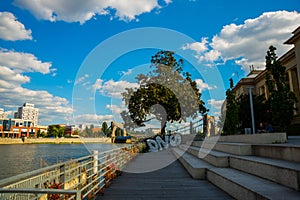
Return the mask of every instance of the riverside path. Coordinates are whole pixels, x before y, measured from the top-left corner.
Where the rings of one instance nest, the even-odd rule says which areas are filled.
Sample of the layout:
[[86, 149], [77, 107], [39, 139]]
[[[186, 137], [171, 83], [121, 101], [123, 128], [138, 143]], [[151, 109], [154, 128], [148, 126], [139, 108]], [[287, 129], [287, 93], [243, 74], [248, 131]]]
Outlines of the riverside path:
[[128, 163], [124, 169], [122, 175], [112, 181], [109, 187], [105, 188], [103, 196], [98, 196], [96, 200], [105, 200], [126, 199], [130, 200], [141, 199], [209, 199], [232, 199], [230, 196], [206, 180], [197, 180], [192, 178], [176, 158], [170, 150], [165, 150], [158, 152], [141, 154]]

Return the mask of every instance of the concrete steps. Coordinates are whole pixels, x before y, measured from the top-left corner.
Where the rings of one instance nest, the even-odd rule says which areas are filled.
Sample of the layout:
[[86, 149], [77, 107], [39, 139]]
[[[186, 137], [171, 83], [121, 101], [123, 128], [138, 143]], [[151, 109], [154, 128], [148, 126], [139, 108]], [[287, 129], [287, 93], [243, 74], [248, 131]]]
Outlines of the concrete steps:
[[194, 179], [199, 179], [203, 180], [206, 179], [206, 169], [210, 168], [214, 167], [213, 166], [198, 158], [188, 153], [184, 153], [184, 151], [174, 147], [173, 152], [178, 159], [188, 172]]
[[210, 149], [222, 152], [238, 155], [252, 155], [252, 153], [251, 144], [243, 143], [224, 142], [219, 142], [201, 141], [194, 141], [191, 146], [195, 146], [201, 148]]
[[284, 160], [296, 162], [300, 162], [300, 145], [280, 144], [274, 144], [272, 145], [252, 145], [252, 154], [256, 156], [265, 157], [271, 158]]
[[267, 179], [286, 186], [296, 190], [300, 190], [300, 163], [293, 162], [281, 160], [278, 160], [253, 156], [230, 156], [230, 167], [235, 169]]
[[[300, 156], [298, 153], [298, 149], [295, 150], [293, 146], [285, 146], [287, 152], [276, 152], [279, 159], [267, 158], [269, 152], [257, 154], [261, 156], [252, 156], [248, 155], [254, 145], [239, 143], [217, 143], [213, 146], [209, 146], [212, 144], [204, 144], [203, 141], [196, 141], [191, 144], [196, 146], [180, 145], [181, 150], [177, 150], [183, 155], [180, 159], [184, 166], [188, 165], [189, 169], [188, 170], [193, 177], [197, 175], [192, 175], [194, 168], [198, 165], [191, 163], [199, 163], [198, 166], [202, 166], [201, 179], [205, 178], [232, 196], [237, 199], [300, 199], [300, 162], [292, 162]], [[273, 148], [272, 151], [278, 150], [279, 146], [269, 145], [255, 145], [262, 148], [266, 146], [269, 148]], [[201, 164], [197, 160], [202, 160]], [[205, 173], [206, 177], [203, 177], [203, 173]], [[282, 144], [280, 148], [284, 148]], [[293, 155], [288, 155], [289, 152]]]
[[229, 154], [206, 149], [193, 146], [185, 147], [187, 146], [180, 146], [181, 148], [186, 149], [187, 149], [186, 151], [195, 156], [202, 159], [207, 162], [216, 167], [229, 167]]
[[300, 193], [296, 191], [267, 180], [233, 169], [229, 168], [216, 168], [212, 169], [207, 169], [207, 179], [212, 183], [236, 199], [250, 199], [248, 200], [255, 199], [286, 199], [290, 200], [295, 199], [295, 200], [300, 198]]

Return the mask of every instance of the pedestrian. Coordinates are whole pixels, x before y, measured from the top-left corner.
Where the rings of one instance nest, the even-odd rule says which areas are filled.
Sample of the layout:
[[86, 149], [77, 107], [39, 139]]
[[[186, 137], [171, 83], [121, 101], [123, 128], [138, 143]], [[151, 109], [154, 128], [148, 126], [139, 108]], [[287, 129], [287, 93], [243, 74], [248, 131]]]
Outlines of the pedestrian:
[[264, 126], [263, 123], [261, 123], [259, 124], [258, 133], [265, 133], [266, 131]]

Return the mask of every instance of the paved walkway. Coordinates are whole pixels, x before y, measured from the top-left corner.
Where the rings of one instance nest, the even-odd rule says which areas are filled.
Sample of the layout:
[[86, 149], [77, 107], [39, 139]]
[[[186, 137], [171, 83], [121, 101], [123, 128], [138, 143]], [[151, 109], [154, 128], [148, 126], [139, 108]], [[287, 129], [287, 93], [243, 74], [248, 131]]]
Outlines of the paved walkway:
[[[193, 180], [180, 163], [170, 151], [166, 150], [161, 152], [141, 154], [128, 164], [124, 170], [123, 174], [119, 177], [112, 181], [109, 188], [105, 188], [103, 196], [98, 196], [97, 200], [121, 200], [149, 199], [184, 199], [188, 200], [193, 199], [212, 199], [210, 200], [219, 199], [232, 199], [231, 197], [207, 181], [205, 180]], [[155, 172], [151, 170], [155, 168]]]

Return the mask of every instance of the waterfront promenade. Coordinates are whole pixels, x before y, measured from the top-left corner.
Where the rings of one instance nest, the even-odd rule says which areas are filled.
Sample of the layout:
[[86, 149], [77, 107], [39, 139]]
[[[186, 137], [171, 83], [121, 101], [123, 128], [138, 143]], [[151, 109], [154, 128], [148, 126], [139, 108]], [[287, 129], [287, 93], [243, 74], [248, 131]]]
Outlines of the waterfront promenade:
[[20, 138], [0, 138], [0, 145], [11, 144], [75, 144], [94, 143], [111, 143], [111, 139], [106, 137], [102, 137], [104, 138], [27, 138], [24, 140], [23, 140]]
[[[221, 199], [232, 199], [230, 196], [206, 180], [197, 180], [192, 178], [176, 158], [170, 150], [165, 150], [160, 152], [152, 153], [140, 154], [125, 167], [121, 176], [113, 180], [108, 188], [105, 188], [103, 196], [98, 196], [96, 200], [113, 200], [126, 199], [130, 200], [145, 199]], [[161, 168], [162, 166], [166, 167]], [[155, 171], [151, 170], [155, 169]]]
[[[124, 169], [123, 175], [113, 180], [108, 188], [105, 188], [103, 196], [98, 196], [96, 200], [107, 199], [233, 199], [296, 199], [298, 200], [300, 196], [300, 161], [299, 157], [300, 153], [299, 137], [295, 136], [286, 141], [286, 134], [280, 133], [274, 133], [270, 134], [260, 134], [254, 135], [224, 136], [214, 145], [214, 138], [204, 141], [193, 141], [191, 145], [181, 144], [179, 148], [175, 148], [152, 153], [139, 154], [136, 158], [128, 163]], [[240, 143], [235, 140], [239, 139]], [[179, 156], [179, 160], [175, 159]], [[176, 157], [172, 154], [175, 153]]]

